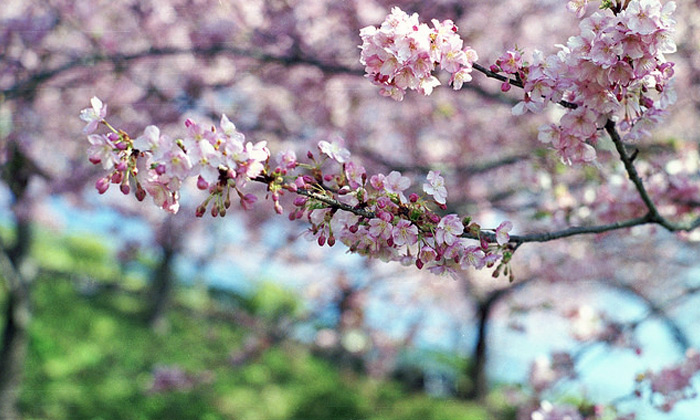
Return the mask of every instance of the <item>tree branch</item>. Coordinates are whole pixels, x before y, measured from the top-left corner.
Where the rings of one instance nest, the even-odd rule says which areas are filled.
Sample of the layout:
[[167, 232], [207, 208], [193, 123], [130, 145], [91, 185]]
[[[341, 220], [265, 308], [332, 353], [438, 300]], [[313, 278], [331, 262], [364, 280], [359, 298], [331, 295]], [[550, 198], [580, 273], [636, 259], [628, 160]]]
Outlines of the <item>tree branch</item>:
[[648, 210], [648, 214], [644, 217], [649, 218], [649, 222], [660, 225], [672, 232], [681, 231], [690, 231], [700, 226], [700, 217], [689, 223], [683, 224], [673, 223], [661, 215], [645, 187], [642, 180], [637, 171], [632, 159], [628, 154], [617, 130], [615, 124], [612, 120], [608, 120], [605, 125], [605, 131], [609, 134], [622, 161], [629, 178], [635, 186], [641, 198]]

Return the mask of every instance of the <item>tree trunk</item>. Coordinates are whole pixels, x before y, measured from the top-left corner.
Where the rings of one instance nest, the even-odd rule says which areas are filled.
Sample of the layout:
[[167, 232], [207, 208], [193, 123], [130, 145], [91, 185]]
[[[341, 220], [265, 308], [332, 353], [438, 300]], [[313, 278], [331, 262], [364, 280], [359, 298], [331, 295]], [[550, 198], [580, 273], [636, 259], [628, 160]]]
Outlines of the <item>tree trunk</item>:
[[23, 374], [29, 339], [28, 332], [28, 327], [31, 317], [28, 295], [25, 291], [20, 292], [13, 292], [9, 294], [6, 306], [2, 348], [0, 352], [0, 417], [4, 420], [11, 420], [20, 419], [17, 407]]
[[153, 328], [157, 329], [165, 326], [165, 315], [170, 304], [173, 285], [173, 273], [172, 266], [175, 254], [174, 250], [169, 247], [164, 247], [164, 253], [160, 262], [153, 275], [151, 287], [148, 298], [150, 307], [147, 314], [147, 322]]
[[498, 299], [497, 294], [492, 294], [484, 301], [479, 303], [478, 312], [477, 341], [473, 352], [471, 365], [468, 374], [473, 384], [468, 396], [469, 399], [480, 401], [484, 399], [488, 393], [488, 384], [486, 374], [487, 350], [488, 324], [489, 319], [493, 305]]
[[4, 420], [12, 420], [20, 418], [17, 406], [29, 340], [28, 327], [31, 320], [30, 295], [30, 281], [22, 276], [20, 268], [28, 252], [31, 239], [31, 227], [27, 221], [17, 221], [17, 240], [10, 252], [0, 251], [0, 263], [2, 274], [9, 286], [5, 312], [2, 345], [0, 352], [0, 417]]

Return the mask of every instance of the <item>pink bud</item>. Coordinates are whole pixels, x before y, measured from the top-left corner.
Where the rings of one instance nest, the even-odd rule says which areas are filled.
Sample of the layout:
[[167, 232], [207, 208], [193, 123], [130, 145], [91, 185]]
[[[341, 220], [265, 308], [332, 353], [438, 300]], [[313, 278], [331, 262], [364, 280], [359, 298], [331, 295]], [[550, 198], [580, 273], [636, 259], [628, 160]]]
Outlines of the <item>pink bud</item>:
[[511, 88], [511, 86], [509, 82], [503, 82], [501, 85], [501, 91], [504, 92], [508, 92]]
[[100, 163], [101, 163], [101, 159], [97, 156], [90, 156], [89, 159], [90, 162], [96, 165]]
[[292, 221], [296, 220], [296, 211], [294, 210], [289, 213], [288, 218], [291, 222]]
[[416, 266], [420, 271], [424, 265], [424, 263], [419, 259], [417, 259], [416, 262]]
[[325, 244], [326, 240], [325, 236], [322, 234], [318, 237], [317, 241], [318, 245], [322, 247]]
[[274, 204], [274, 208], [276, 213], [279, 214], [283, 214], [283, 209], [279, 201], [275, 201]]
[[97, 189], [99, 194], [104, 194], [108, 189], [110, 184], [108, 179], [106, 178], [101, 178], [99, 179], [98, 179], [95, 185], [96, 189]]
[[119, 150], [124, 150], [127, 148], [127, 144], [124, 142], [120, 141], [115, 143], [115, 147]]
[[333, 180], [333, 175], [327, 174], [328, 175], [324, 175], [324, 181], [329, 182]]
[[295, 179], [294, 183], [297, 187], [298, 188], [305, 188], [305, 185], [304, 178], [300, 176]]
[[414, 193], [411, 193], [409, 196], [409, 201], [413, 203], [417, 202], [419, 199], [419, 198], [418, 194]]
[[115, 184], [118, 184], [122, 182], [123, 178], [123, 172], [116, 171], [112, 174], [111, 178], [111, 182]]
[[128, 166], [126, 162], [122, 160], [116, 166], [117, 171], [124, 172], [127, 168]]
[[192, 120], [188, 118], [185, 122], [185, 126], [188, 128], [194, 125], [195, 125], [194, 121], [192, 121]]
[[206, 190], [209, 186], [208, 182], [200, 175], [197, 180], [197, 188], [201, 190]]
[[213, 217], [217, 217], [219, 211], [217, 206], [215, 205], [213, 205], [211, 209], [211, 214]]
[[121, 191], [124, 195], [128, 195], [130, 191], [130, 186], [126, 183], [124, 183], [120, 185], [120, 189]]
[[307, 158], [313, 160], [314, 158], [314, 156], [312, 152], [311, 151], [307, 151]]
[[308, 201], [307, 197], [305, 197], [299, 196], [295, 198], [293, 204], [298, 207], [303, 207], [306, 203]]
[[155, 168], [156, 173], [159, 175], [163, 175], [166, 171], [166, 166], [163, 164], [157, 164], [157, 166]]
[[489, 245], [488, 242], [485, 237], [480, 237], [480, 245], [483, 250], [487, 250]]
[[353, 225], [348, 228], [351, 233], [357, 233], [357, 232], [359, 229], [357, 225]]
[[120, 139], [119, 135], [113, 132], [111, 132], [107, 134], [107, 137], [110, 141], [115, 142], [119, 141]]
[[201, 205], [196, 208], [196, 214], [195, 212], [196, 217], [203, 217], [203, 216], [206, 211], [206, 207], [203, 205]]
[[328, 238], [327, 242], [329, 246], [329, 247], [333, 247], [335, 245], [336, 241], [334, 236], [332, 235]]
[[140, 184], [137, 184], [137, 188], [135, 194], [138, 201], [142, 201], [145, 199], [146, 195], [146, 191], [142, 188]]
[[497, 65], [494, 64], [490, 66], [490, 70], [494, 73], [496, 73], [500, 72], [500, 67]]

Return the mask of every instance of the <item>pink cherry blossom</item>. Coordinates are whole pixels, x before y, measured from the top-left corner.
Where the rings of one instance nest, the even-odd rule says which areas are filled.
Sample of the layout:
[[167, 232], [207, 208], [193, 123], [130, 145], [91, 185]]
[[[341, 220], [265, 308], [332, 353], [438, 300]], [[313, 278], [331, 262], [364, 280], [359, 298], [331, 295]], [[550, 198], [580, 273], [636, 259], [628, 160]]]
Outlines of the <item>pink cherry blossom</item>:
[[113, 142], [105, 135], [89, 134], [88, 139], [91, 145], [87, 151], [90, 162], [94, 164], [102, 163], [103, 169], [110, 170], [116, 163], [119, 159], [115, 152], [116, 148]]
[[394, 227], [392, 231], [392, 237], [395, 244], [399, 246], [406, 245], [414, 245], [418, 240], [418, 230], [416, 226], [410, 222], [402, 218]]
[[107, 111], [107, 106], [103, 104], [101, 100], [95, 96], [91, 100], [91, 108], [86, 108], [80, 111], [80, 119], [88, 123], [83, 130], [84, 134], [90, 134], [94, 132], [97, 128], [98, 124], [105, 118]]
[[339, 140], [337, 140], [330, 143], [326, 141], [320, 141], [318, 144], [320, 151], [332, 159], [340, 163], [343, 163], [348, 161], [351, 155], [349, 151], [343, 147]]
[[509, 234], [510, 230], [512, 230], [513, 226], [512, 222], [508, 221], [503, 221], [495, 230], [496, 240], [498, 244], [502, 246], [508, 243], [510, 239]]
[[442, 204], [446, 203], [447, 194], [447, 190], [445, 186], [444, 178], [441, 176], [439, 171], [434, 171], [430, 170], [427, 176], [428, 182], [423, 184], [423, 190], [428, 194], [432, 196], [437, 203]]
[[435, 237], [437, 243], [440, 244], [452, 245], [463, 232], [464, 231], [464, 227], [459, 216], [455, 214], [448, 214], [441, 219], [437, 226]]

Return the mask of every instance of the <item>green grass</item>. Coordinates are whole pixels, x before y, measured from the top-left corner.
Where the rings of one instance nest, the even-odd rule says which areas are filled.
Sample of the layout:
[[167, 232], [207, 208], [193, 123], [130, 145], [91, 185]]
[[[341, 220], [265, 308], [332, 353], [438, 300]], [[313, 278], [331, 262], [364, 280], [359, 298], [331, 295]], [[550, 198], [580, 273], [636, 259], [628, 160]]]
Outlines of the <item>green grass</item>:
[[[77, 293], [73, 283], [65, 278], [39, 277], [34, 289], [34, 317], [30, 329], [31, 339], [24, 384], [21, 394], [21, 409], [27, 419], [77, 420], [88, 419], [225, 419], [248, 420], [302, 419], [307, 420], [399, 420], [472, 420], [489, 418], [479, 405], [454, 400], [434, 399], [420, 393], [408, 394], [396, 383], [379, 381], [336, 368], [328, 361], [315, 357], [300, 343], [287, 342], [270, 348], [248, 364], [236, 367], [229, 362], [230, 355], [241, 347], [249, 332], [229, 322], [199, 316], [191, 310], [175, 309], [168, 314], [170, 327], [167, 333], [156, 334], [143, 323], [141, 317], [142, 304], [139, 295], [114, 292], [85, 296]], [[192, 389], [155, 393], [149, 391], [155, 366], [178, 366], [189, 374], [202, 379]]]

